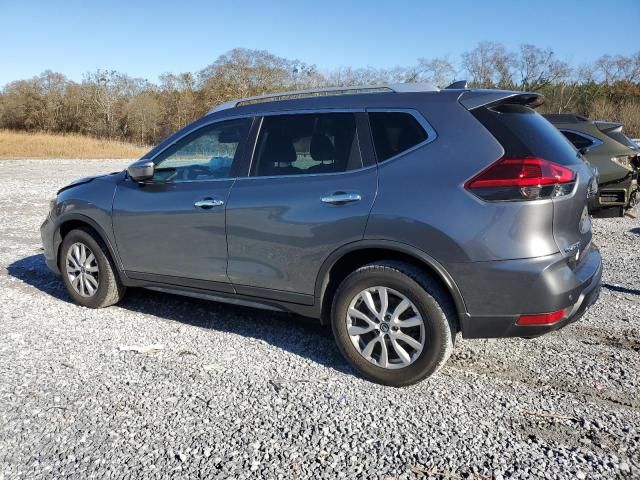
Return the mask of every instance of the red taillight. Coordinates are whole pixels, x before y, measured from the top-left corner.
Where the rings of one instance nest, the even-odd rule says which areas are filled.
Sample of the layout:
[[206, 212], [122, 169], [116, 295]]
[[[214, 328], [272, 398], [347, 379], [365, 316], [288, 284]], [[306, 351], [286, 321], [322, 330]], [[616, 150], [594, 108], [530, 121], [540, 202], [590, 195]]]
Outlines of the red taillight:
[[518, 325], [551, 325], [563, 319], [565, 314], [565, 309], [557, 311], [543, 314], [525, 315], [521, 315], [516, 323]]
[[576, 179], [576, 173], [568, 168], [550, 161], [536, 157], [523, 157], [519, 158], [503, 157], [471, 179], [465, 183], [465, 188], [484, 199], [491, 200], [532, 200], [564, 195], [570, 192]]

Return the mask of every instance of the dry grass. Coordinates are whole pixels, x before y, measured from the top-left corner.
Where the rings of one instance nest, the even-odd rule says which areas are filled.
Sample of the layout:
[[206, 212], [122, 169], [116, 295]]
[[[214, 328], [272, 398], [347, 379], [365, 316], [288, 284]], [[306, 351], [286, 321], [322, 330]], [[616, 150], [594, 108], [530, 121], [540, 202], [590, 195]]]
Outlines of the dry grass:
[[67, 134], [63, 135], [42, 133], [29, 133], [6, 130], [0, 130], [0, 159], [57, 158], [90, 159], [119, 158], [138, 158], [148, 151], [148, 147], [139, 147], [125, 142], [102, 140], [75, 134]]

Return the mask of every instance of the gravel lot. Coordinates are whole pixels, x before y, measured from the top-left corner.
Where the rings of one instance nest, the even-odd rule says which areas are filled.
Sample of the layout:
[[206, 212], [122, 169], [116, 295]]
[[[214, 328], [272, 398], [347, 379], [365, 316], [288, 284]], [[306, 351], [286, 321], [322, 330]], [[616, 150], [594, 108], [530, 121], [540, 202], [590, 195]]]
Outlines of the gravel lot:
[[[629, 219], [594, 219], [595, 241], [603, 252], [605, 267], [601, 299], [580, 322], [557, 333], [534, 340], [471, 341], [458, 338], [455, 355], [438, 375], [414, 387], [399, 389], [378, 386], [356, 377], [337, 352], [329, 330], [296, 316], [225, 305], [132, 289], [121, 306], [97, 311], [71, 305], [60, 280], [46, 269], [40, 247], [39, 228], [55, 190], [76, 177], [122, 168], [124, 161], [0, 161], [0, 479], [124, 477], [297, 478], [640, 478], [640, 221]], [[162, 345], [157, 352], [137, 353], [120, 349], [124, 346]]]

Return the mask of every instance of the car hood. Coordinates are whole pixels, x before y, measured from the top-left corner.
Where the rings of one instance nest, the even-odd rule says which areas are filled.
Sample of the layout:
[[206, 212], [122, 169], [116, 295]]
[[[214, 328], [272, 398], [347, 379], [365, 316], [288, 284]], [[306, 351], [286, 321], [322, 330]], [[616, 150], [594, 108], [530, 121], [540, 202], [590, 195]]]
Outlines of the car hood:
[[99, 178], [102, 178], [119, 174], [120, 172], [113, 172], [106, 174], [102, 174], [91, 176], [82, 177], [74, 180], [72, 182], [58, 190], [57, 193], [58, 194], [73, 187], [89, 183]]

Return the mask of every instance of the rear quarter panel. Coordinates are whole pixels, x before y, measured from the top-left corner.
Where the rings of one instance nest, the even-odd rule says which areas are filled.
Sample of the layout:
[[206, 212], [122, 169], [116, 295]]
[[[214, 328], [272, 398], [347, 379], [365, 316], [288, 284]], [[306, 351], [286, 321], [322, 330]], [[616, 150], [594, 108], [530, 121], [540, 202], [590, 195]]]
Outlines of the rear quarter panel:
[[436, 140], [416, 150], [381, 163], [379, 167], [379, 191], [368, 222], [365, 238], [391, 240], [413, 245], [442, 263], [472, 262], [537, 257], [552, 254], [558, 251], [552, 229], [553, 206], [550, 200], [511, 203], [507, 202], [491, 203], [482, 201], [464, 189], [464, 183], [503, 155], [504, 149], [483, 126], [461, 105], [449, 96], [433, 96], [416, 108], [438, 133]]

